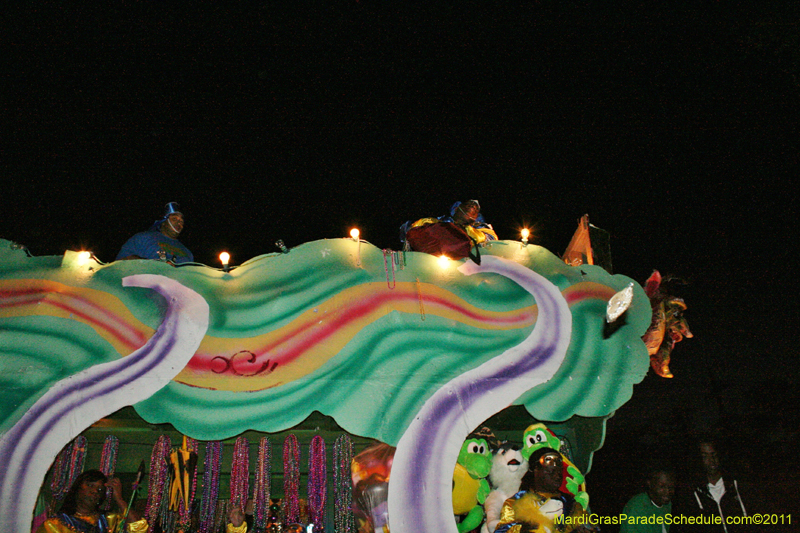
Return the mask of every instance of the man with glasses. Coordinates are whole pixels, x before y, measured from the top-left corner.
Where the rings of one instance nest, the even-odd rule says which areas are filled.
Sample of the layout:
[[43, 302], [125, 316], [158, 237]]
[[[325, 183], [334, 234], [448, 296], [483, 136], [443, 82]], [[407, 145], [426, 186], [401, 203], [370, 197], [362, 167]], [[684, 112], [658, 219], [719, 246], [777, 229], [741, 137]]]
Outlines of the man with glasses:
[[540, 533], [557, 531], [563, 533], [588, 531], [586, 510], [569, 494], [560, 491], [564, 478], [564, 466], [561, 454], [554, 449], [545, 447], [534, 451], [529, 460], [529, 470], [523, 478], [521, 484], [522, 490], [505, 502], [495, 533]]

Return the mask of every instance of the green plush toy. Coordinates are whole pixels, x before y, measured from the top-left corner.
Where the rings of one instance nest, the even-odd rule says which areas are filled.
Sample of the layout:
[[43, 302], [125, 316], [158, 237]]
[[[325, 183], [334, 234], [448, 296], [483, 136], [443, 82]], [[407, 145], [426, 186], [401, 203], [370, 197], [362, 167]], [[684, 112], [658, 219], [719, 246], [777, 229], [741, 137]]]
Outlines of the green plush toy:
[[454, 514], [459, 516], [465, 515], [457, 525], [458, 531], [462, 533], [472, 530], [480, 526], [484, 518], [484, 511], [483, 504], [491, 489], [486, 478], [491, 470], [492, 456], [484, 427], [480, 434], [471, 434], [463, 444], [459, 453], [453, 477], [453, 502]]

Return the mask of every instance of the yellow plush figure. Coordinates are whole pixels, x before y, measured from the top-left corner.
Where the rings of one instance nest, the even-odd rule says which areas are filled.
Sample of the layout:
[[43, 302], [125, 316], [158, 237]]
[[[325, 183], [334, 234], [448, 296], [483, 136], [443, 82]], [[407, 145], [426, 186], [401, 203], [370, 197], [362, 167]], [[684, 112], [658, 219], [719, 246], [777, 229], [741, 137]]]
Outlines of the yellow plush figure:
[[483, 504], [490, 491], [489, 483], [486, 479], [491, 468], [492, 456], [486, 437], [491, 431], [484, 427], [481, 433], [472, 433], [464, 443], [459, 454], [453, 477], [453, 499], [454, 515], [463, 517], [457, 525], [459, 533], [467, 532], [479, 527], [484, 518]]
[[465, 467], [457, 463], [454, 471], [453, 492], [453, 502], [454, 514], [461, 515], [469, 513], [478, 503], [478, 493], [481, 485], [480, 480], [472, 478]]

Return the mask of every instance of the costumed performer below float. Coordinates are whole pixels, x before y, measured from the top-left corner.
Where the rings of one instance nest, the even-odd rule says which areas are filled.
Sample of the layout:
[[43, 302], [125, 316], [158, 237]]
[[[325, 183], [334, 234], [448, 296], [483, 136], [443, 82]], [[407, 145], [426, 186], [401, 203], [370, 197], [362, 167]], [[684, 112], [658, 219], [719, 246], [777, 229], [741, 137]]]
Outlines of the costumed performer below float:
[[[247, 521], [249, 514], [245, 514], [241, 509], [235, 507], [230, 510], [228, 517], [230, 519], [226, 525], [225, 533], [246, 533], [250, 530]], [[266, 531], [281, 531], [284, 533], [303, 533], [307, 530], [303, 525], [295, 523], [282, 526], [277, 525], [280, 520], [278, 517], [280, 513], [280, 507], [276, 504], [272, 504], [270, 507], [271, 518]], [[249, 499], [248, 504], [253, 501]]]
[[234, 506], [229, 513], [229, 521], [226, 526], [226, 533], [247, 533], [248, 527], [245, 513], [240, 509]]
[[522, 479], [521, 485], [522, 489], [504, 503], [496, 533], [506, 533], [587, 532], [592, 530], [585, 523], [588, 517], [580, 503], [576, 502], [572, 495], [559, 491], [563, 481], [563, 460], [560, 453], [552, 448], [544, 447], [533, 452], [529, 459], [529, 470]]
[[[467, 257], [467, 253], [456, 253], [456, 257], [449, 253], [458, 248], [458, 242], [462, 236], [467, 246], [467, 252], [471, 243], [478, 246], [490, 241], [499, 240], [492, 226], [484, 220], [478, 200], [473, 199], [462, 202], [457, 200], [450, 208], [450, 214], [436, 218], [424, 218], [411, 222], [404, 223], [401, 227], [401, 239], [404, 243], [404, 249], [435, 254], [445, 253], [453, 258]], [[455, 232], [447, 231], [454, 228]]]
[[184, 227], [184, 217], [177, 202], [171, 202], [166, 204], [163, 217], [155, 222], [148, 231], [137, 233], [125, 242], [115, 260], [144, 259], [157, 260], [175, 264], [194, 262], [193, 253], [177, 239]]
[[[130, 533], [146, 533], [149, 529], [147, 522], [139, 516], [135, 509], [131, 509], [126, 516], [127, 505], [122, 496], [121, 483], [118, 478], [107, 478], [101, 471], [92, 469], [84, 472], [78, 476], [67, 493], [59, 511], [55, 517], [47, 519], [35, 532], [40, 533], [113, 533], [117, 531], [122, 520], [126, 520], [127, 526], [126, 530]], [[111, 489], [112, 498], [117, 508], [115, 512], [106, 514], [101, 511], [100, 506], [105, 500], [107, 487]]]

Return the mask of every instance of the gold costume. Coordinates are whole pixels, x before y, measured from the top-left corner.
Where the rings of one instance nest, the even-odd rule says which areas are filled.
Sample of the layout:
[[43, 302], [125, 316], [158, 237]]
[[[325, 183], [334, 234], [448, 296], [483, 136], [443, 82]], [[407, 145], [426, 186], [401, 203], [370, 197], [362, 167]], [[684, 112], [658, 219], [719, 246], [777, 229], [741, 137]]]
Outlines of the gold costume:
[[[510, 498], [504, 503], [500, 520], [495, 531], [502, 533], [525, 533], [529, 531], [537, 533], [546, 533], [555, 532], [568, 533], [580, 527], [586, 513], [582, 506], [571, 498], [564, 499], [561, 494], [541, 493], [529, 491], [518, 497]], [[572, 506], [569, 513], [565, 513], [564, 504], [572, 501]], [[523, 529], [523, 525], [527, 525], [531, 529]], [[570, 520], [562, 520], [568, 516]]]
[[244, 522], [238, 527], [229, 522], [226, 526], [226, 533], [247, 533], [247, 524], [248, 523]]
[[[47, 519], [36, 531], [36, 533], [70, 533], [81, 532], [81, 529], [76, 528], [60, 519], [59, 517]], [[146, 533], [150, 530], [146, 520], [142, 519], [137, 521], [129, 523], [126, 529], [129, 533]], [[114, 533], [118, 530], [121, 519], [121, 515], [115, 514], [106, 515], [108, 523], [109, 533]], [[80, 517], [81, 520], [93, 526], [97, 524], [99, 517], [90, 517]]]

